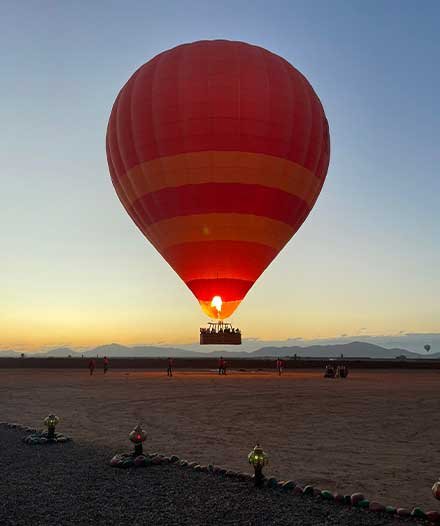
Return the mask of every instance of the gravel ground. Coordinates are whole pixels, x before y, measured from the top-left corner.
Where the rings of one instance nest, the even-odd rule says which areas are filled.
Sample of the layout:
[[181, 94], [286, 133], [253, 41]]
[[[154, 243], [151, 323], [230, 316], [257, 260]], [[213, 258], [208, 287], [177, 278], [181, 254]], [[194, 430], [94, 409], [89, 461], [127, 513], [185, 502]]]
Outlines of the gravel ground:
[[189, 525], [193, 526], [226, 525], [259, 525], [342, 526], [417, 525], [414, 520], [403, 520], [318, 500], [311, 497], [298, 496], [267, 488], [256, 490], [251, 481], [244, 482], [182, 468], [170, 464], [127, 470], [111, 468], [108, 463], [114, 452], [106, 448], [74, 443], [43, 446], [28, 446], [21, 442], [23, 431], [0, 428], [0, 526], [41, 525], [61, 526], [66, 525], [144, 525], [154, 526]]

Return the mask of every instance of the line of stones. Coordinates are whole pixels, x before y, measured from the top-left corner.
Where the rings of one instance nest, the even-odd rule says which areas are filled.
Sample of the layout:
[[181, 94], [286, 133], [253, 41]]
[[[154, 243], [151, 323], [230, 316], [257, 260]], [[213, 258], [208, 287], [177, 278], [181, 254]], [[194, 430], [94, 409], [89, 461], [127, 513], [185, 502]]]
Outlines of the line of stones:
[[49, 437], [47, 431], [42, 430], [38, 430], [34, 428], [16, 423], [0, 422], [0, 426], [5, 427], [9, 429], [16, 429], [30, 434], [23, 437], [23, 442], [29, 445], [38, 445], [58, 443], [64, 443], [72, 440], [67, 436], [57, 432], [56, 431], [53, 438]]

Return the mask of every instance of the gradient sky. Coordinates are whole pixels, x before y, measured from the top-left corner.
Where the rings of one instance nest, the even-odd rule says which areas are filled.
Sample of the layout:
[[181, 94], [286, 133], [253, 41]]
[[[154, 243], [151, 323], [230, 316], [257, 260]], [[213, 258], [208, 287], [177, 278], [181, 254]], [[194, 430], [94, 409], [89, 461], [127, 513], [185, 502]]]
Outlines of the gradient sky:
[[440, 333], [440, 147], [439, 2], [365, 1], [227, 1], [219, 2], [194, 1], [80, 2], [3, 2], [0, 20], [0, 70], [1, 168], [0, 215], [1, 250], [0, 265], [0, 348], [35, 348], [54, 345], [86, 346], [115, 341], [126, 344], [164, 342], [172, 344], [195, 341], [204, 318], [193, 295], [138, 231], [119, 202], [111, 184], [105, 156], [105, 132], [111, 107], [119, 90], [136, 68], [163, 50], [188, 41], [221, 38], [248, 41], [280, 54], [307, 76], [324, 105], [330, 125], [332, 155], [327, 180], [317, 204], [304, 225], [252, 289], [232, 319], [248, 336], [265, 339], [304, 338], [332, 338], [344, 335], [396, 335], [404, 333]]

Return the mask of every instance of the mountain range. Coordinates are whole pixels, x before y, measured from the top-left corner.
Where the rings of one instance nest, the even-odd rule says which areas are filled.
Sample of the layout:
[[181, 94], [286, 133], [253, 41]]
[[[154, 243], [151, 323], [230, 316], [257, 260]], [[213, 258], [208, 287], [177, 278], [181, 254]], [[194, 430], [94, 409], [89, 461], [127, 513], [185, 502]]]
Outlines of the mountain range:
[[[215, 357], [222, 356], [242, 358], [286, 357], [295, 355], [301, 358], [337, 358], [342, 355], [347, 358], [394, 359], [398, 357], [404, 357], [408, 359], [440, 359], [440, 352], [429, 354], [420, 354], [400, 348], [394, 348], [388, 349], [371, 343], [355, 341], [350, 343], [325, 345], [271, 347], [263, 347], [251, 352], [241, 351], [211, 350], [207, 352], [202, 352], [175, 347], [155, 346], [146, 345], [130, 347], [114, 343], [100, 346], [84, 351], [76, 351], [68, 347], [62, 347], [43, 352], [25, 354], [29, 357], [82, 357], [94, 357], [98, 356], [119, 357], [169, 357], [182, 358]], [[21, 353], [13, 350], [0, 351], [0, 357], [20, 357]]]

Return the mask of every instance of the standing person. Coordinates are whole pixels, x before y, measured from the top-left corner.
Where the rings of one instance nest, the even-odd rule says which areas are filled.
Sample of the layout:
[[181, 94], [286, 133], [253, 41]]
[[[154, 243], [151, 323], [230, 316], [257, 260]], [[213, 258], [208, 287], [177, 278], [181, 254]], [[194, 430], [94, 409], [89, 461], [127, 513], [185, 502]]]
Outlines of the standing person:
[[226, 360], [223, 359], [222, 362], [223, 360], [223, 367], [222, 365], [223, 373], [221, 374], [226, 375], [226, 367], [227, 365]]
[[171, 357], [169, 357], [168, 360], [167, 375], [168, 377], [172, 377], [173, 375], [172, 371], [173, 361]]
[[223, 370], [224, 362], [223, 357], [220, 357], [219, 361], [218, 362], [218, 374], [221, 375], [223, 374]]
[[109, 361], [108, 357], [104, 356], [103, 360], [104, 366], [104, 374], [106, 374], [108, 370], [109, 366]]
[[95, 361], [94, 359], [90, 359], [88, 366], [90, 372], [90, 376], [92, 376], [94, 372], [96, 365]]
[[283, 360], [282, 360], [278, 357], [276, 362], [276, 366], [278, 371], [279, 376], [281, 376], [283, 369]]

